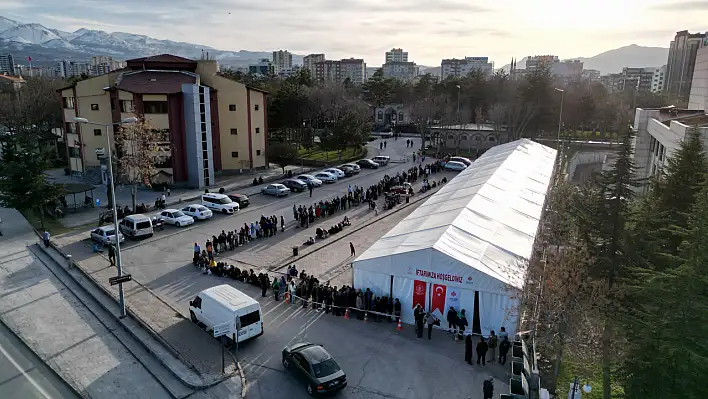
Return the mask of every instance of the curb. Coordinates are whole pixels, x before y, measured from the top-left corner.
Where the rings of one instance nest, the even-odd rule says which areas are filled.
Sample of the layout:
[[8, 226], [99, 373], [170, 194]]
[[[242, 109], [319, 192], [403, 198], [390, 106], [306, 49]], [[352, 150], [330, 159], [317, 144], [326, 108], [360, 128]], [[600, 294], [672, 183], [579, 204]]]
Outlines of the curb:
[[426, 199], [440, 189], [436, 188], [424, 193], [408, 203], [398, 207], [392, 211], [373, 218], [353, 226], [348, 233], [343, 234], [319, 247], [303, 254], [294, 259], [289, 259], [271, 268], [268, 268], [267, 271], [272, 272], [279, 270], [293, 263], [298, 262], [304, 258], [329, 246], [351, 235], [360, 230], [373, 224], [378, 221], [386, 218], [404, 209], [406, 209], [410, 206]]

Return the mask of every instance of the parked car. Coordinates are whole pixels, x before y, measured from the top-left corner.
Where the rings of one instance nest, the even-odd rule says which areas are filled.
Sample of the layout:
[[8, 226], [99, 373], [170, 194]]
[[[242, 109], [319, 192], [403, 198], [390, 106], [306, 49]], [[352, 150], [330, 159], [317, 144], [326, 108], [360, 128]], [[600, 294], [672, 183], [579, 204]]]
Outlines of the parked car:
[[187, 215], [190, 216], [196, 220], [205, 220], [210, 219], [213, 215], [212, 211], [200, 204], [191, 204], [186, 206], [182, 210], [182, 212]]
[[237, 203], [238, 203], [240, 208], [244, 208], [248, 206], [250, 204], [250, 200], [249, 197], [243, 194], [229, 194], [228, 197], [233, 201]]
[[341, 369], [334, 359], [322, 346], [310, 343], [299, 343], [294, 345], [285, 347], [282, 352], [282, 363], [285, 368], [289, 370], [299, 379], [306, 384], [307, 393], [312, 396], [341, 390], [347, 386], [346, 374]]
[[328, 168], [330, 169], [325, 169], [323, 172], [332, 174], [336, 176], [338, 178], [342, 178], [346, 176], [346, 174], [343, 170], [336, 168]]
[[384, 166], [388, 164], [390, 160], [390, 156], [379, 155], [371, 159], [373, 161], [377, 163], [382, 166]]
[[290, 189], [282, 184], [274, 183], [276, 184], [269, 184], [261, 190], [262, 194], [273, 195], [277, 197], [284, 196], [288, 195], [290, 193]]
[[233, 201], [227, 196], [223, 194], [213, 193], [206, 193], [201, 196], [202, 205], [206, 206], [214, 211], [221, 212], [225, 214], [232, 214], [240, 209], [239, 203]]
[[165, 209], [160, 214], [165, 223], [173, 225], [177, 227], [185, 226], [193, 224], [195, 221], [193, 217], [186, 214], [179, 210], [175, 209]]
[[[116, 233], [113, 225], [108, 226], [103, 226], [96, 229], [90, 232], [90, 236], [92, 240], [99, 242], [105, 245], [116, 242]], [[121, 243], [125, 241], [125, 238], [123, 234], [119, 232], [118, 236]]]
[[314, 177], [324, 182], [325, 183], [333, 183], [337, 181], [338, 179], [336, 175], [330, 173], [324, 172], [319, 172], [314, 175]]
[[355, 174], [360, 172], [361, 169], [360, 166], [355, 163], [347, 163], [349, 164], [344, 164], [340, 166], [339, 165], [339, 169], [347, 168], [351, 168], [354, 172]]
[[296, 179], [287, 179], [280, 184], [282, 184], [288, 188], [293, 192], [302, 192], [308, 189], [307, 185], [304, 181]]
[[345, 177], [349, 177], [352, 176], [357, 173], [353, 168], [346, 166], [342, 166], [337, 169], [341, 170], [345, 175]]
[[445, 163], [444, 167], [446, 170], [455, 171], [461, 171], [466, 169], [467, 167], [464, 163], [457, 161], [449, 161]]
[[469, 166], [473, 163], [472, 162], [470, 159], [463, 157], [459, 157], [455, 156], [457, 157], [452, 157], [448, 160], [451, 161], [461, 162], [463, 163], [467, 166]]
[[357, 162], [357, 166], [358, 165], [362, 168], [375, 169], [379, 168], [379, 164], [369, 159], [363, 159], [358, 161]]
[[131, 238], [152, 237], [154, 233], [154, 226], [151, 218], [143, 214], [134, 214], [126, 217], [120, 222], [119, 226], [120, 232]]
[[404, 195], [409, 193], [412, 189], [412, 185], [408, 182], [404, 182], [402, 185], [391, 187], [390, 192]]
[[304, 182], [309, 185], [311, 185], [315, 187], [320, 187], [323, 183], [322, 181], [309, 174], [305, 174], [297, 176], [297, 180], [298, 179]]

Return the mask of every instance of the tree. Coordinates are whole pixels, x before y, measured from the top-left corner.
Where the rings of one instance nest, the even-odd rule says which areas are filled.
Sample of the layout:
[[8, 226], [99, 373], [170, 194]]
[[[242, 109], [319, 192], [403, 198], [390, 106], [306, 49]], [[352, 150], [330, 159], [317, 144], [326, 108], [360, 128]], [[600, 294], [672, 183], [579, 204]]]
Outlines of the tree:
[[0, 93], [0, 130], [6, 130], [5, 134], [0, 135], [0, 150], [2, 154], [2, 162], [0, 162], [0, 205], [21, 210], [37, 209], [43, 228], [45, 207], [54, 202], [63, 193], [61, 188], [47, 181], [45, 171], [51, 168], [56, 155], [56, 137], [51, 129], [61, 126], [61, 107], [56, 91], [56, 83], [45, 79], [29, 79], [25, 85], [16, 91]]
[[136, 209], [136, 199], [137, 185], [142, 184], [148, 187], [152, 187], [152, 181], [155, 171], [155, 166], [161, 158], [166, 158], [172, 155], [160, 145], [167, 142], [166, 132], [155, 129], [145, 118], [140, 118], [136, 123], [122, 125], [114, 135], [117, 159], [120, 173], [124, 181], [132, 185], [132, 207]]
[[269, 159], [274, 163], [281, 167], [283, 171], [284, 175], [286, 167], [295, 163], [298, 157], [298, 150], [296, 146], [290, 143], [282, 142], [275, 142], [270, 145], [268, 151]]

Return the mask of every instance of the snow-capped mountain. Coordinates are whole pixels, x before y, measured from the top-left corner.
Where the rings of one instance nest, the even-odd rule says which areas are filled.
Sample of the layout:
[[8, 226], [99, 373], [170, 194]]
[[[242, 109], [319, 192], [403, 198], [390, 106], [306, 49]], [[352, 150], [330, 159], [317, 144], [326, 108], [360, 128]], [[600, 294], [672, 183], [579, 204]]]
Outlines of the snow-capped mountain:
[[[32, 57], [33, 62], [39, 64], [43, 62], [50, 64], [57, 60], [67, 59], [74, 60], [87, 60], [96, 55], [109, 55], [123, 60], [167, 53], [189, 58], [200, 58], [203, 52], [208, 52], [210, 57], [219, 60], [223, 65], [244, 66], [261, 58], [270, 58], [270, 52], [230, 51], [217, 50], [211, 47], [197, 44], [156, 39], [148, 36], [121, 32], [109, 33], [101, 30], [79, 29], [72, 33], [49, 28], [37, 23], [23, 23], [0, 16], [0, 53], [10, 52], [18, 59]], [[302, 56], [294, 55], [294, 63], [302, 63]]]

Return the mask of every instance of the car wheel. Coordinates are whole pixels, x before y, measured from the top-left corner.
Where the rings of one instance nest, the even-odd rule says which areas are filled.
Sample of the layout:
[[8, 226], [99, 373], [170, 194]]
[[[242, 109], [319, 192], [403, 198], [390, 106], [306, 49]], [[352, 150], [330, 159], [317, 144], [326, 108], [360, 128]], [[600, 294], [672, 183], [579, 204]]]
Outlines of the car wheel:
[[181, 226], [180, 222], [175, 222], [175, 226], [177, 227], [181, 227]]
[[288, 360], [286, 359], [288, 358], [283, 357], [282, 359], [282, 363], [285, 368], [288, 369], [289, 369], [290, 365]]
[[195, 314], [190, 309], [190, 318], [193, 323], [198, 323], [198, 321]]
[[314, 396], [315, 392], [315, 391], [312, 386], [313, 385], [308, 384], [307, 387], [307, 391], [310, 396]]
[[228, 215], [228, 211], [225, 209], [223, 209], [222, 212], [223, 214]]

